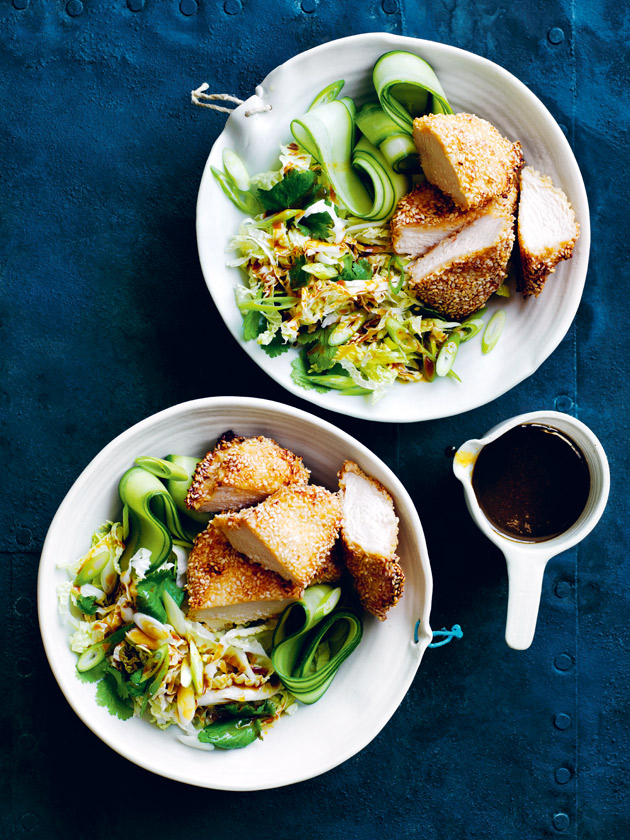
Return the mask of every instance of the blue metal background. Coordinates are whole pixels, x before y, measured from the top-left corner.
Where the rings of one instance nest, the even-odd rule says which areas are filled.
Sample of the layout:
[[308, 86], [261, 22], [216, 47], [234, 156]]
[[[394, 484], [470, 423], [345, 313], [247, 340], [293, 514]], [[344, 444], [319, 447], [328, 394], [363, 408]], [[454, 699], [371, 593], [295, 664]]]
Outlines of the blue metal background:
[[[516, 839], [630, 837], [628, 793], [628, 606], [630, 595], [627, 554], [628, 396], [627, 334], [628, 74], [629, 7], [614, 0], [555, 0], [502, 4], [489, 0], [180, 0], [3, 0], [0, 9], [0, 156], [2, 172], [0, 454], [6, 471], [0, 527], [4, 667], [1, 837], [62, 839], [271, 836], [279, 840], [329, 840], [333, 838]], [[435, 579], [433, 627], [461, 623], [465, 639], [428, 653], [402, 706], [381, 734], [361, 754], [318, 779], [277, 791], [242, 795], [194, 789], [151, 775], [116, 755], [85, 728], [62, 697], [44, 658], [36, 622], [35, 585], [39, 551], [52, 516], [77, 474], [110, 439], [141, 418], [184, 399], [227, 393], [271, 398], [309, 408], [264, 376], [235, 344], [220, 321], [205, 288], [197, 260], [194, 221], [196, 189], [209, 148], [223, 126], [223, 117], [189, 105], [189, 91], [205, 80], [212, 88], [246, 95], [274, 66], [300, 51], [344, 34], [382, 30], [441, 41], [487, 56], [517, 75], [542, 99], [566, 130], [584, 175], [592, 210], [593, 248], [586, 290], [576, 321], [560, 347], [536, 375], [492, 404], [461, 416], [433, 423], [387, 426], [325, 415], [381, 454], [409, 488], [425, 526]], [[470, 523], [444, 451], [515, 413], [552, 407], [578, 415], [601, 437], [611, 462], [613, 482], [610, 504], [598, 529], [578, 548], [551, 562], [545, 581], [537, 635], [528, 652], [511, 652], [502, 641], [507, 593], [503, 559]], [[208, 324], [197, 366], [184, 363], [191, 322]]]

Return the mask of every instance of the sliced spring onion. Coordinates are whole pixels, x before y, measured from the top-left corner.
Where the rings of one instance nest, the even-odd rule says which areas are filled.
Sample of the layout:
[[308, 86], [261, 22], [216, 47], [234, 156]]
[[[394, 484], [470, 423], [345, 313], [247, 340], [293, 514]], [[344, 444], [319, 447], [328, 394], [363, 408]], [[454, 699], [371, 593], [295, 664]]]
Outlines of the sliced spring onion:
[[343, 79], [330, 84], [318, 93], [309, 107], [309, 111], [335, 100], [341, 91], [345, 83]]
[[249, 192], [239, 189], [235, 182], [223, 172], [215, 167], [210, 166], [212, 173], [226, 195], [234, 203], [237, 208], [251, 216], [255, 216], [262, 212], [262, 207], [259, 201]]
[[324, 386], [334, 390], [340, 391], [347, 395], [367, 395], [373, 393], [369, 390], [355, 385], [354, 381], [348, 376], [337, 374], [324, 374], [320, 375], [316, 374], [313, 375], [309, 374], [308, 379], [318, 385]]
[[447, 375], [451, 370], [457, 354], [460, 342], [460, 334], [454, 331], [449, 337], [448, 341], [441, 347], [436, 360], [435, 371], [438, 376], [443, 377]]
[[484, 325], [484, 321], [480, 318], [469, 318], [462, 322], [461, 326], [457, 330], [460, 336], [460, 342], [463, 343], [469, 340], [479, 333]]
[[354, 167], [362, 169], [371, 180], [374, 193], [372, 208], [367, 218], [377, 221], [389, 219], [393, 214], [399, 201], [408, 191], [409, 187], [408, 180], [405, 176], [395, 172], [380, 151], [364, 136], [356, 144], [352, 160]]
[[250, 188], [250, 176], [242, 160], [235, 152], [228, 148], [224, 148], [222, 156], [224, 171], [227, 177], [231, 178], [235, 185], [239, 190], [246, 191]]
[[392, 51], [381, 56], [374, 66], [373, 75], [374, 84], [381, 106], [400, 128], [408, 132], [412, 130], [414, 118], [428, 112], [449, 114], [453, 113], [438, 79], [430, 65], [422, 59], [411, 53], [403, 51]]
[[496, 345], [503, 331], [506, 319], [506, 314], [505, 310], [498, 310], [490, 319], [484, 331], [482, 338], [482, 352], [485, 354], [491, 351]]
[[92, 669], [102, 661], [105, 657], [105, 653], [102, 642], [92, 646], [82, 653], [78, 659], [76, 667], [79, 672], [85, 672]]

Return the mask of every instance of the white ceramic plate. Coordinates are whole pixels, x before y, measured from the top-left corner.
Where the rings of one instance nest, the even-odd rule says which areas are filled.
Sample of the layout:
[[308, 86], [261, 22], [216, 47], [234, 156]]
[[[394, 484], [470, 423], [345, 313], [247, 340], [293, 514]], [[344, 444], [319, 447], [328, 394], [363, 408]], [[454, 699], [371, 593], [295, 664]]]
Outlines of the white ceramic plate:
[[[197, 231], [200, 260], [207, 286], [222, 317], [237, 341], [262, 369], [292, 393], [327, 409], [370, 420], [404, 422], [434, 419], [458, 414], [492, 401], [534, 373], [560, 342], [570, 326], [579, 305], [586, 276], [590, 239], [588, 203], [582, 177], [571, 149], [560, 127], [539, 99], [515, 77], [497, 65], [471, 53], [443, 44], [384, 33], [371, 33], [329, 42], [299, 55], [272, 71], [250, 98], [231, 115], [211, 151], [200, 185], [197, 208]], [[371, 80], [372, 67], [380, 55], [392, 49], [408, 50], [421, 56], [433, 66], [454, 110], [472, 112], [492, 122], [508, 138], [522, 142], [526, 162], [548, 175], [566, 192], [574, 207], [582, 231], [572, 259], [560, 266], [537, 299], [524, 300], [520, 295], [490, 303], [490, 311], [505, 307], [508, 321], [495, 351], [483, 357], [478, 336], [462, 347], [455, 366], [462, 384], [449, 378], [431, 383], [397, 383], [387, 395], [374, 405], [366, 397], [345, 397], [333, 392], [321, 394], [298, 387], [290, 377], [294, 351], [270, 359], [256, 343], [242, 341], [242, 319], [234, 300], [234, 289], [241, 276], [240, 270], [226, 268], [226, 247], [243, 217], [221, 190], [210, 172], [210, 164], [221, 169], [223, 148], [230, 147], [242, 157], [252, 174], [276, 167], [279, 143], [291, 141], [290, 120], [304, 113], [317, 92], [335, 80], [345, 79], [344, 93], [359, 102], [374, 96]], [[245, 116], [248, 110], [270, 103], [272, 110]]]
[[[87, 726], [117, 752], [141, 766], [163, 776], [199, 786], [229, 790], [253, 790], [279, 787], [321, 774], [356, 754], [377, 735], [401, 702], [412, 681], [431, 636], [429, 617], [432, 592], [432, 577], [422, 528], [411, 498], [391, 470], [361, 443], [328, 423], [302, 411], [268, 401], [227, 397], [196, 400], [167, 409], [130, 428], [102, 450], [77, 479], [55, 516], [48, 533], [41, 558], [38, 583], [38, 606], [40, 627], [50, 665], [65, 696]], [[183, 745], [176, 739], [175, 726], [163, 732], [142, 719], [120, 720], [95, 703], [95, 685], [82, 683], [75, 675], [76, 655], [69, 650], [67, 625], [59, 618], [56, 593], [58, 584], [68, 579], [66, 572], [57, 568], [57, 564], [85, 554], [93, 531], [102, 521], [121, 517], [117, 488], [119, 478], [139, 455], [204, 454], [227, 428], [244, 435], [265, 434], [302, 456], [312, 472], [312, 481], [336, 488], [336, 473], [345, 459], [352, 459], [387, 487], [394, 499], [400, 522], [399, 552], [406, 577], [405, 594], [384, 623], [365, 615], [363, 639], [321, 700], [276, 723], [263, 742], [256, 742], [244, 750], [203, 752]], [[416, 619], [421, 619], [418, 645], [412, 642]], [[379, 679], [374, 680], [374, 663], [378, 663]]]

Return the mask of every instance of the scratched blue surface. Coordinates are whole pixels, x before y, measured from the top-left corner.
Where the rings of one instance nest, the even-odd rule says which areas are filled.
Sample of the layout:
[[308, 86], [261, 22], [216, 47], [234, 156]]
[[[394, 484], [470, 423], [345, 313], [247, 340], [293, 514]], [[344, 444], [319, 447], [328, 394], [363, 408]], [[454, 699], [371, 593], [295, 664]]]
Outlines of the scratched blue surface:
[[[614, 0], [557, 0], [514, 3], [400, 0], [181, 0], [3, 0], [0, 9], [0, 158], [2, 162], [0, 451], [5, 470], [0, 535], [4, 667], [1, 837], [11, 838], [147, 838], [260, 835], [289, 840], [422, 838], [426, 840], [629, 837], [628, 631], [627, 422], [627, 239], [629, 110], [628, 8]], [[533, 89], [567, 131], [585, 179], [592, 211], [593, 249], [586, 290], [576, 321], [558, 350], [533, 377], [489, 406], [441, 422], [386, 427], [324, 414], [373, 448], [394, 468], [413, 496], [425, 526], [435, 579], [432, 626], [462, 624], [464, 639], [428, 652], [414, 684], [392, 721], [362, 753], [318, 779], [275, 792], [240, 794], [191, 789], [141, 770], [115, 754], [87, 730], [67, 705], [46, 664], [36, 624], [35, 585], [39, 553], [48, 524], [76, 475], [109, 440], [136, 421], [168, 405], [205, 395], [229, 393], [273, 398], [309, 409], [264, 376], [232, 342], [205, 290], [196, 255], [194, 220], [196, 189], [208, 151], [224, 119], [189, 105], [189, 90], [208, 80], [211, 89], [247, 94], [275, 65], [302, 50], [342, 35], [382, 30], [441, 41], [484, 55], [509, 69]], [[507, 587], [502, 557], [472, 526], [444, 451], [517, 412], [554, 407], [573, 412], [593, 428], [609, 454], [613, 479], [610, 503], [599, 527], [581, 546], [551, 562], [545, 580], [538, 630], [532, 649], [517, 654], [502, 642]], [[190, 363], [188, 330], [196, 320], [209, 326]]]

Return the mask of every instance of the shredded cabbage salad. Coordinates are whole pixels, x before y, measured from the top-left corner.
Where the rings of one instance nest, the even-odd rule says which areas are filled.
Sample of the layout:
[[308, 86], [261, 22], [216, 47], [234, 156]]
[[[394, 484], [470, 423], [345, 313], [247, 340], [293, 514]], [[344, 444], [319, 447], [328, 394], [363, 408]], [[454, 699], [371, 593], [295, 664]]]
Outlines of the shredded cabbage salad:
[[187, 618], [179, 607], [185, 595], [180, 585], [185, 572], [187, 551], [175, 545], [168, 561], [150, 572], [151, 552], [141, 547], [122, 571], [119, 562], [125, 548], [122, 523], [108, 521], [95, 531], [88, 554], [65, 567], [72, 579], [58, 586], [59, 611], [71, 627], [70, 648], [79, 655], [76, 672], [84, 681], [97, 682], [97, 702], [122, 719], [146, 714], [151, 722], [163, 729], [177, 725], [181, 742], [200, 749], [239, 748], [258, 738], [284, 713], [292, 713], [296, 707], [293, 695], [283, 686], [273, 668], [270, 654], [272, 637], [277, 620], [217, 631]]
[[[272, 358], [294, 347], [300, 351], [292, 363], [292, 379], [301, 386], [323, 392], [333, 389], [345, 395], [366, 395], [378, 400], [394, 381], [433, 381], [440, 352], [455, 335], [458, 344], [476, 334], [483, 325], [479, 312], [462, 323], [447, 321], [419, 301], [410, 291], [404, 272], [409, 260], [393, 253], [388, 221], [366, 221], [352, 216], [336, 201], [334, 191], [318, 163], [294, 143], [280, 148], [280, 168], [251, 177], [251, 186], [257, 187], [259, 196], [279, 184], [283, 191], [277, 201], [302, 205], [300, 209], [286, 209], [245, 218], [228, 247], [238, 255], [227, 264], [242, 269], [247, 279], [236, 287], [236, 301], [243, 317], [244, 340], [255, 340]], [[458, 379], [451, 366], [443, 364], [437, 373]]]

